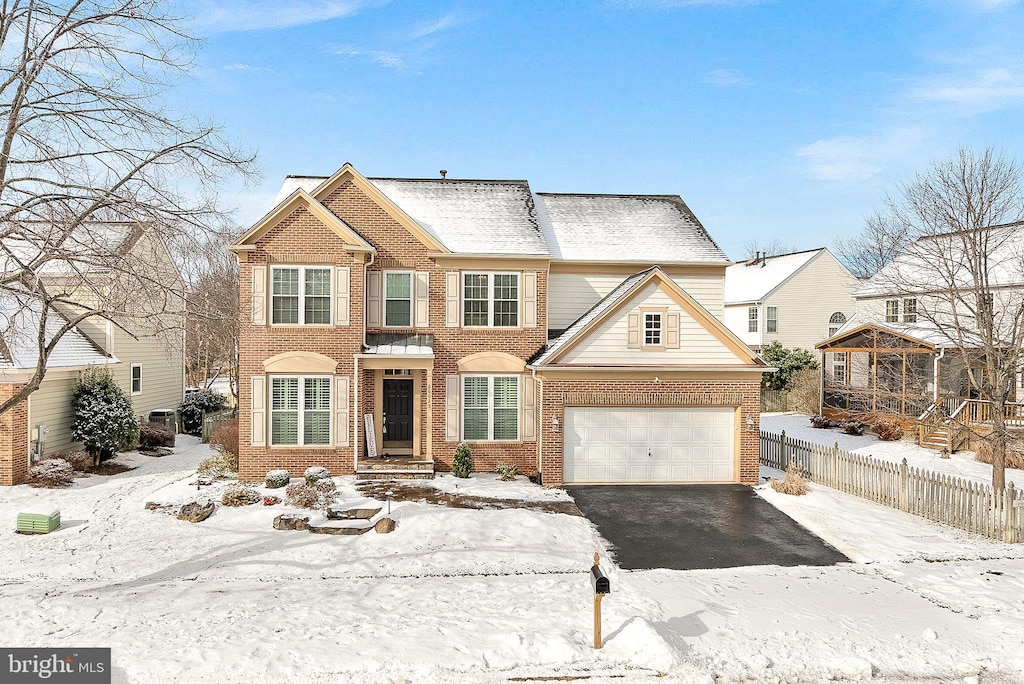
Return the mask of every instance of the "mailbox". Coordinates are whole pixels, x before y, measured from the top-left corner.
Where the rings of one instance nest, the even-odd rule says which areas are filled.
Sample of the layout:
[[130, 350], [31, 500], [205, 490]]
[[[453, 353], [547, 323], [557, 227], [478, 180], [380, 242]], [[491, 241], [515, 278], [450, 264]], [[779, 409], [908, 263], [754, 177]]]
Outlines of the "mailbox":
[[610, 593], [610, 582], [598, 565], [595, 564], [591, 570], [592, 575], [591, 578], [592, 583], [595, 594], [602, 595]]

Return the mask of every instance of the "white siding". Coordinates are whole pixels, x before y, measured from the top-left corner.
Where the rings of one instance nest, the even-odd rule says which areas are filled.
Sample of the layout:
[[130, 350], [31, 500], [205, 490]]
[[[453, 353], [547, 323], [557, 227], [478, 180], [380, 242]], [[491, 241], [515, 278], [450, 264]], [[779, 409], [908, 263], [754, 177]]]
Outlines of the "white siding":
[[856, 305], [851, 295], [858, 285], [858, 281], [829, 253], [823, 251], [795, 275], [764, 300], [762, 308], [762, 330], [766, 306], [775, 306], [778, 310], [778, 333], [770, 333], [765, 330], [763, 336], [765, 346], [777, 339], [785, 347], [811, 349], [818, 343], [828, 338], [829, 320], [832, 314], [838, 311], [850, 319], [856, 310]]
[[[620, 365], [732, 365], [744, 363], [709, 331], [689, 315], [667, 294], [652, 282], [625, 306], [564, 357], [559, 363], [571, 364]], [[644, 306], [664, 307], [670, 312], [678, 312], [680, 317], [680, 349], [631, 349], [627, 348], [628, 332], [628, 316], [630, 311]]]
[[[46, 425], [49, 429], [45, 445], [45, 453], [48, 454], [67, 449], [77, 445], [71, 439], [72, 412], [71, 407], [71, 392], [78, 375], [55, 372], [45, 377], [36, 391], [30, 395], [29, 426], [30, 431], [40, 424]], [[30, 450], [34, 448], [34, 444], [30, 444]]]
[[[760, 348], [762, 341], [763, 322], [759, 317], [758, 332], [749, 332], [749, 309], [751, 305], [745, 304], [743, 305], [733, 305], [725, 307], [724, 321], [726, 326], [745, 344], [752, 348]], [[759, 312], [759, 316], [763, 317], [763, 313]]]
[[[565, 329], [609, 293], [628, 276], [618, 275], [596, 275], [551, 273], [547, 285], [548, 307], [548, 328], [553, 329]], [[724, 275], [707, 276], [689, 275], [672, 276], [676, 283], [708, 311], [721, 320], [723, 315], [724, 287]]]

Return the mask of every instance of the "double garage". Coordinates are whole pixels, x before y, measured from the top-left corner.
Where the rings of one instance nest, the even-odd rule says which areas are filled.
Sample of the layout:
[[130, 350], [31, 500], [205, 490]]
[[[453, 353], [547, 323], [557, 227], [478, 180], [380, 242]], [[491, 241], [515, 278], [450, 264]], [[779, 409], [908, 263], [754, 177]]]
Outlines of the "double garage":
[[602, 406], [598, 407], [564, 407], [563, 478], [565, 484], [582, 483], [732, 483], [738, 481], [736, 440], [738, 410], [734, 407], [631, 407]]

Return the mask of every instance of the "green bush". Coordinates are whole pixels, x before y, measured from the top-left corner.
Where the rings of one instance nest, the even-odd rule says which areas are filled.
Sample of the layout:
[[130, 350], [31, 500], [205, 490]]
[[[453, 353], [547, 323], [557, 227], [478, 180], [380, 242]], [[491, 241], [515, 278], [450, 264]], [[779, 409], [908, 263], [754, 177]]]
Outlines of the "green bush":
[[[813, 353], [805, 349], [795, 348], [790, 349], [784, 348], [780, 342], [774, 341], [762, 349], [760, 356], [767, 362], [769, 366], [776, 367], [778, 371], [762, 374], [762, 389], [779, 390], [787, 389], [795, 375], [804, 369], [818, 369], [818, 362]], [[817, 388], [817, 379], [813, 384]], [[812, 377], [817, 378], [817, 373]]]
[[265, 487], [273, 489], [284, 487], [288, 485], [290, 481], [290, 474], [288, 470], [284, 469], [277, 469], [267, 472], [265, 479]]
[[185, 433], [198, 436], [202, 431], [204, 413], [222, 410], [226, 406], [227, 399], [222, 395], [207, 389], [201, 389], [187, 395], [179, 408], [182, 418], [182, 429]]
[[518, 468], [516, 464], [506, 464], [498, 463], [495, 469], [501, 481], [514, 481], [518, 474]]
[[472, 470], [472, 456], [469, 446], [463, 442], [456, 447], [451, 468], [453, 475], [460, 478], [468, 478]]
[[84, 371], [72, 390], [72, 405], [73, 419], [71, 427], [72, 439], [83, 444], [96, 463], [113, 456], [116, 452], [130, 449], [137, 443], [139, 436], [139, 426], [130, 397], [116, 382], [108, 369], [90, 368]]
[[320, 466], [311, 466], [304, 471], [304, 477], [307, 484], [313, 484], [319, 481], [332, 478], [330, 472], [327, 468]]

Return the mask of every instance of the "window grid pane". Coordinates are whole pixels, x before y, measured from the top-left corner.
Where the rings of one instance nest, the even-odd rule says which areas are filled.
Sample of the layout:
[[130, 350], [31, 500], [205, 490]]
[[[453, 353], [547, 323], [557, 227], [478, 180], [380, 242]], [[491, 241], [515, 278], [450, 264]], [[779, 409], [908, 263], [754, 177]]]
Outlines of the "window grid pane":
[[767, 307], [766, 316], [766, 332], [773, 333], [777, 332], [777, 307]]
[[748, 332], [757, 332], [758, 330], [759, 311], [757, 307], [750, 307], [748, 310]]
[[899, 300], [886, 300], [886, 322], [899, 322]]
[[488, 276], [484, 274], [464, 274], [464, 290], [463, 294], [464, 308], [464, 326], [486, 326], [488, 322]]
[[386, 273], [385, 297], [389, 299], [411, 299], [411, 274], [405, 273]]
[[644, 345], [661, 345], [661, 314], [645, 314]]
[[517, 326], [518, 322], [518, 274], [495, 274], [494, 279], [494, 318], [493, 325], [499, 327]]
[[299, 269], [295, 268], [288, 269], [284, 268], [275, 268], [273, 271], [273, 285], [272, 294], [277, 295], [292, 295], [297, 296], [299, 293], [298, 285], [299, 277]]

